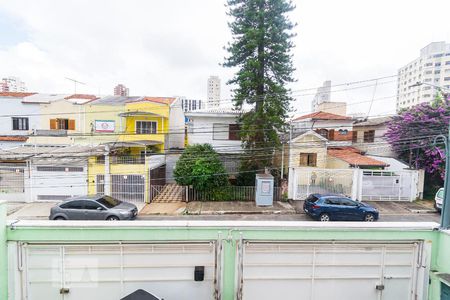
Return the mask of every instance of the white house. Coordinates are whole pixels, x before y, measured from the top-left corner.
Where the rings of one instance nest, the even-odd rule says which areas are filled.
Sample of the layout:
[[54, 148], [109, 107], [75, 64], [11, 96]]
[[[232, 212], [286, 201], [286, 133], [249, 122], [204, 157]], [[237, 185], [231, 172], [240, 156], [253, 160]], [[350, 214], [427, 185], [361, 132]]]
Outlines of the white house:
[[240, 127], [238, 123], [238, 116], [244, 112], [223, 108], [214, 108], [187, 112], [185, 114], [188, 119], [188, 144], [190, 145], [207, 143], [212, 145], [215, 150], [221, 154], [220, 158], [224, 163], [227, 170], [230, 174], [238, 172], [239, 162], [240, 164], [239, 155], [242, 151], [241, 142], [239, 134]]
[[27, 137], [32, 131], [32, 129], [38, 128], [40, 120], [40, 103], [26, 102], [23, 100], [28, 96], [32, 95], [35, 93], [12, 92], [1, 92], [0, 97], [1, 113], [6, 116], [1, 118], [0, 127], [0, 149], [5, 149], [19, 146], [23, 144], [27, 141]]
[[320, 111], [298, 117], [292, 120], [292, 132], [304, 132], [309, 130], [313, 130], [328, 140], [328, 146], [350, 146], [352, 142], [353, 121], [351, 117]]
[[95, 147], [85, 146], [59, 146], [43, 145], [39, 146], [35, 145], [24, 145], [19, 147], [7, 150], [0, 150], [0, 200], [29, 202], [34, 201], [62, 200], [73, 196], [86, 195], [88, 192], [88, 157], [91, 155], [100, 155], [104, 153], [104, 147], [99, 146]]
[[188, 145], [210, 143], [216, 151], [225, 153], [236, 152], [240, 152], [241, 148], [241, 142], [239, 134], [238, 116], [243, 112], [229, 109], [220, 108], [210, 109], [200, 110], [184, 113], [189, 120], [188, 123]]
[[385, 138], [384, 136], [387, 130], [387, 125], [392, 119], [392, 117], [379, 117], [375, 118], [371, 118], [361, 121], [353, 123], [353, 136], [352, 138], [353, 146], [364, 152], [368, 155], [372, 155], [390, 157], [396, 156], [392, 149], [392, 148]]

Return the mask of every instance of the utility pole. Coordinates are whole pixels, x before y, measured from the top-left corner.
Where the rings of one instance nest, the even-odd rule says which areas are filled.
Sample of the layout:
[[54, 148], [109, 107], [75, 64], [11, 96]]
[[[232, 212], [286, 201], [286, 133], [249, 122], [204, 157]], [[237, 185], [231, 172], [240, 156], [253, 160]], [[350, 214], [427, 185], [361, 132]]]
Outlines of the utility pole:
[[[450, 149], [449, 145], [450, 133], [450, 124], [449, 122], [447, 136], [442, 136], [440, 140], [443, 140], [445, 144], [445, 159], [446, 157], [445, 166], [445, 170], [444, 193], [444, 197], [443, 204], [441, 212], [441, 228], [446, 229], [450, 228], [450, 193], [449, 189], [450, 179]], [[442, 93], [444, 97], [444, 101], [447, 106], [448, 104], [449, 93]]]

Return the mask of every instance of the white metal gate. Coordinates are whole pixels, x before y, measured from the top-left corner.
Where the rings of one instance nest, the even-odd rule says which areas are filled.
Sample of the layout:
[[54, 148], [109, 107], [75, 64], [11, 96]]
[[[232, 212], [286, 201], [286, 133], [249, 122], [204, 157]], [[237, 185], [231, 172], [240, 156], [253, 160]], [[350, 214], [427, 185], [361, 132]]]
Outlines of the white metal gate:
[[2, 165], [0, 168], [0, 198], [3, 200], [21, 201], [25, 201], [26, 199], [25, 181], [27, 176], [25, 176], [25, 167], [21, 165], [13, 166], [15, 165]]
[[379, 200], [384, 201], [388, 200], [403, 201], [410, 201], [414, 200], [415, 192], [415, 188], [413, 174], [412, 172], [404, 171], [381, 171], [363, 170], [362, 179], [361, 200], [366, 201], [374, 201]]
[[[134, 174], [118, 175], [113, 174], [110, 175], [111, 183], [111, 196], [115, 198], [123, 201], [136, 202], [145, 202], [145, 175]], [[105, 175], [99, 173], [96, 177], [96, 194], [105, 194]]]
[[[217, 280], [219, 266], [216, 262], [216, 256], [220, 251], [215, 242], [207, 242], [191, 243], [131, 244], [75, 244], [63, 245], [41, 244], [28, 244], [22, 245], [23, 268], [22, 291], [25, 300], [78, 300], [119, 299], [138, 289], [143, 289], [157, 296], [167, 300], [172, 299], [188, 300], [195, 299], [202, 300], [219, 299]], [[194, 271], [196, 267], [204, 267], [204, 281], [194, 281]]]
[[244, 242], [239, 253], [238, 289], [237, 300], [267, 300], [278, 299], [289, 300], [300, 299], [323, 300], [334, 299], [357, 300], [382, 300], [423, 299], [425, 282], [418, 282], [419, 273], [426, 269], [422, 264], [421, 252], [423, 243], [413, 242], [396, 244], [386, 243], [377, 244], [353, 243], [332, 244], [312, 243], [294, 243]]
[[322, 169], [300, 168], [295, 169], [297, 186], [296, 185], [295, 199], [304, 199], [313, 193], [335, 193], [350, 196], [352, 195], [353, 179], [354, 170], [336, 169]]

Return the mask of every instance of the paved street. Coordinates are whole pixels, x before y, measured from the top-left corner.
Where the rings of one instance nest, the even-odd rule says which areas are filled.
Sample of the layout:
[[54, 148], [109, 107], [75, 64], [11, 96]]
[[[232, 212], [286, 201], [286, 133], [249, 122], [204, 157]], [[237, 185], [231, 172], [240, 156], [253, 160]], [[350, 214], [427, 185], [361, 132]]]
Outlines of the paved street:
[[[189, 215], [183, 210], [176, 209], [168, 210], [168, 214], [157, 213], [153, 214], [148, 213], [149, 208], [146, 208], [143, 204], [137, 205], [140, 212], [137, 221], [140, 220], [268, 220], [291, 221], [313, 221], [309, 216], [305, 215], [302, 209], [302, 201], [290, 203], [277, 203], [273, 207], [267, 208], [256, 207], [253, 202], [225, 202], [219, 203], [215, 202], [193, 203], [189, 203], [189, 207], [196, 207], [198, 210], [192, 210]], [[380, 217], [379, 222], [415, 222], [440, 222], [440, 215], [425, 205], [416, 203], [373, 202], [369, 204], [377, 207], [380, 212]], [[33, 203], [8, 203], [8, 219], [12, 220], [17, 219], [33, 219], [44, 220], [48, 219], [50, 208], [57, 202], [37, 202]], [[165, 211], [162, 207], [158, 212]], [[213, 208], [221, 210], [212, 211]], [[171, 211], [176, 213], [170, 214]]]
[[[192, 215], [170, 216], [165, 216], [157, 215], [151, 216], [147, 215], [138, 217], [137, 220], [248, 220], [255, 221], [257, 220], [264, 221], [315, 221], [305, 214], [289, 214], [281, 215], [273, 214], [269, 215], [261, 214], [247, 214], [245, 215]], [[425, 214], [391, 214], [381, 215], [378, 222], [440, 222], [440, 215], [437, 213], [427, 213]]]

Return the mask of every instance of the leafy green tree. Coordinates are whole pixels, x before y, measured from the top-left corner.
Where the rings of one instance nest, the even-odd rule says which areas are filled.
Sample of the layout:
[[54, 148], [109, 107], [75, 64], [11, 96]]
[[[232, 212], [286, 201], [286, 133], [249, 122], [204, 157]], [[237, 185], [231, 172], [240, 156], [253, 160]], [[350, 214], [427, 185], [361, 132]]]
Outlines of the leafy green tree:
[[225, 167], [221, 161], [220, 161], [218, 153], [208, 144], [199, 144], [186, 147], [176, 164], [174, 175], [176, 181], [179, 185], [190, 186], [192, 185], [197, 191], [206, 191], [229, 185], [228, 178]]
[[236, 109], [241, 109], [246, 104], [251, 105], [251, 110], [240, 115], [239, 120], [241, 124], [240, 134], [243, 145], [248, 154], [241, 166], [241, 170], [245, 171], [252, 170], [256, 171], [272, 165], [273, 150], [280, 146], [279, 133], [286, 129], [285, 120], [290, 109], [291, 98], [286, 84], [295, 80], [292, 76], [293, 68], [291, 51], [293, 44], [291, 40], [294, 35], [292, 31], [294, 24], [288, 19], [287, 14], [295, 8], [290, 0], [227, 0], [228, 13], [232, 20], [229, 25], [233, 38], [226, 48], [229, 54], [223, 66], [237, 68], [236, 76], [227, 83], [233, 86], [233, 100]]

